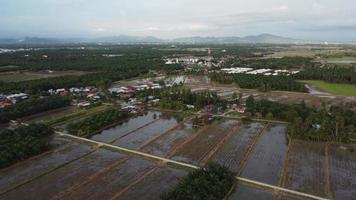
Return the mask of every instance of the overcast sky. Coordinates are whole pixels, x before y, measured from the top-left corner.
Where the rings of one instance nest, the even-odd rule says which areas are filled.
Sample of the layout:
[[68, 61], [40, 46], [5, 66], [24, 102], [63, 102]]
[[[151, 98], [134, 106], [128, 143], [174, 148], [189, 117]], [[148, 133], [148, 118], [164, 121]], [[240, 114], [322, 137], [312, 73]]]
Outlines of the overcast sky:
[[301, 39], [344, 41], [356, 41], [356, 0], [0, 0], [0, 37], [19, 37], [28, 36], [51, 37], [90, 37], [113, 36], [122, 34], [142, 36], [154, 36], [164, 38], [169, 38], [191, 36], [243, 36], [253, 34], [268, 33]]

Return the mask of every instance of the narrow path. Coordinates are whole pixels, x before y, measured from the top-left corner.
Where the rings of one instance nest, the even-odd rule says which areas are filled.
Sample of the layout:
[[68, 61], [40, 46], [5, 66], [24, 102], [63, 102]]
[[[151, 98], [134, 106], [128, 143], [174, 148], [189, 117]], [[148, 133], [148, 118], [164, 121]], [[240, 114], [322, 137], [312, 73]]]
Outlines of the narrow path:
[[[148, 154], [133, 150], [128, 149], [113, 145], [100, 142], [67, 134], [63, 133], [57, 132], [58, 135], [64, 137], [70, 138], [93, 144], [97, 144], [99, 148], [100, 147], [105, 147], [118, 150], [130, 154], [143, 157], [150, 159], [157, 160], [167, 164], [171, 164], [175, 165], [192, 169], [199, 169], [200, 167], [193, 165], [161, 157]], [[237, 180], [242, 182], [247, 183], [265, 188], [287, 193], [295, 195], [312, 199], [321, 200], [328, 200], [328, 199], [308, 194], [301, 192], [280, 187], [252, 180], [240, 177], [236, 177]], [[150, 172], [151, 173], [154, 171]]]

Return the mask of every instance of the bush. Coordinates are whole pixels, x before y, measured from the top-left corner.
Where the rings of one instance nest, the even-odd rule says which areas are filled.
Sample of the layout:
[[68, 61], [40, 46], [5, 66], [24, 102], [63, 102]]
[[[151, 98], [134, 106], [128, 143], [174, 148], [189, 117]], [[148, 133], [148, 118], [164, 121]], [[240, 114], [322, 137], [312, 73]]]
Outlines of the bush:
[[170, 191], [162, 195], [162, 200], [210, 200], [223, 199], [232, 187], [235, 181], [235, 175], [226, 168], [214, 163], [209, 163], [206, 168], [196, 170], [191, 172], [180, 181], [177, 186]]

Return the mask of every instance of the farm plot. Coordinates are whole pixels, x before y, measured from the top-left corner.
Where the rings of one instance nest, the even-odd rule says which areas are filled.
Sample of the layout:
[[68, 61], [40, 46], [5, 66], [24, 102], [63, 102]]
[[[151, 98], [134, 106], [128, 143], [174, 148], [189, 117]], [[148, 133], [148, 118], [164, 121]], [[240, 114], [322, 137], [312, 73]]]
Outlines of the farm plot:
[[103, 131], [99, 134], [97, 134], [91, 137], [92, 140], [94, 140], [102, 142], [110, 142], [127, 134], [135, 130], [139, 129], [139, 128], [148, 124], [154, 121], [156, 116], [158, 118], [162, 114], [159, 112], [148, 112], [147, 114], [140, 116], [135, 117], [128, 120], [112, 128]]
[[240, 121], [234, 120], [220, 120], [210, 125], [208, 125], [201, 130], [196, 137], [185, 144], [173, 155], [172, 159], [175, 160], [195, 164], [199, 163], [224, 137], [228, 135], [229, 132], [234, 131], [231, 129], [236, 128]]
[[328, 197], [327, 192], [327, 183], [325, 173], [326, 173], [325, 160], [325, 146], [323, 143], [319, 143], [300, 141], [292, 141], [290, 152], [289, 159], [287, 163], [283, 186], [287, 188], [315, 195], [324, 197]]
[[0, 199], [20, 199], [24, 200], [29, 199], [34, 199], [38, 200], [45, 199], [49, 199], [59, 195], [64, 192], [68, 189], [77, 185], [84, 181], [101, 169], [109, 165], [115, 161], [119, 159], [125, 157], [121, 154], [112, 152], [112, 151], [100, 149], [85, 157], [75, 161], [56, 170], [51, 173], [45, 175], [33, 180], [30, 182], [23, 185], [0, 196]]
[[164, 133], [170, 129], [176, 126], [178, 123], [176, 119], [172, 118], [173, 119], [161, 119], [150, 124], [141, 129], [135, 131], [119, 139], [115, 142], [113, 144], [118, 146], [127, 148], [132, 149], [136, 149], [140, 147], [148, 141]]
[[158, 168], [152, 173], [146, 177], [144, 177], [142, 181], [132, 187], [121, 195], [116, 197], [115, 199], [120, 200], [128, 200], [137, 199], [154, 200], [159, 199], [162, 194], [168, 191], [178, 183], [181, 177], [185, 176], [188, 172], [180, 169], [170, 168]]
[[334, 199], [341, 200], [348, 200], [355, 199], [356, 195], [356, 147], [345, 147], [341, 146], [331, 145], [329, 148], [329, 172], [330, 176], [331, 188]]
[[213, 156], [211, 160], [227, 167], [232, 171], [236, 173], [241, 169], [241, 163], [244, 158], [253, 144], [255, 140], [263, 126], [263, 124], [259, 123], [251, 123], [247, 124], [243, 124], [241, 128], [236, 131], [223, 145]]
[[37, 177], [47, 173], [63, 165], [81, 157], [91, 152], [92, 150], [90, 146], [75, 143], [64, 145], [43, 154], [18, 163], [14, 165], [4, 169], [0, 171], [0, 194], [23, 183], [27, 182]]
[[109, 199], [121, 191], [143, 175], [149, 170], [154, 168], [154, 163], [150, 161], [137, 158], [132, 158], [116, 166], [115, 166], [91, 181], [81, 186], [74, 191], [71, 192], [64, 196], [60, 197], [62, 199], [74, 199], [72, 200], [80, 199], [84, 199], [88, 200], [93, 199]]
[[256, 146], [245, 166], [242, 173], [242, 177], [251, 179], [270, 184], [277, 185], [283, 168], [284, 162], [288, 148], [286, 134], [286, 125], [275, 125], [268, 128], [263, 134], [256, 145]]
[[246, 185], [240, 184], [238, 184], [233, 192], [229, 197], [228, 199], [231, 200], [241, 200], [245, 199], [262, 200], [272, 200], [276, 199], [274, 194], [270, 192], [257, 189]]
[[158, 156], [165, 157], [170, 152], [187, 139], [196, 133], [194, 130], [193, 125], [191, 121], [189, 121], [178, 125], [175, 129], [163, 135], [155, 140], [150, 144], [144, 147], [141, 151]]

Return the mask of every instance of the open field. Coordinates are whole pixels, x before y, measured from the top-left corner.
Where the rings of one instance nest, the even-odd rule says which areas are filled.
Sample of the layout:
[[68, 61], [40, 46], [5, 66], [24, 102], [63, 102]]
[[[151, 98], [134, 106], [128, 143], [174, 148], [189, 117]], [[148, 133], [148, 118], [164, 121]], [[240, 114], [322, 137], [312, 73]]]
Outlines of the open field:
[[253, 123], [249, 124], [242, 124], [240, 129], [237, 130], [212, 157], [211, 160], [227, 167], [233, 172], [237, 173], [241, 170], [244, 158], [248, 155], [249, 151], [252, 147], [256, 139], [260, 133], [262, 128], [263, 128], [263, 124], [257, 123]]
[[286, 133], [287, 126], [283, 125], [276, 125], [274, 126], [269, 126], [265, 131], [259, 140], [254, 150], [251, 154], [241, 175], [242, 177], [247, 178], [274, 185], [278, 185], [278, 183], [283, 167], [288, 147]]
[[329, 159], [329, 172], [330, 176], [331, 188], [332, 195], [334, 199], [339, 199], [348, 200], [355, 199], [356, 195], [356, 163], [356, 147], [330, 145], [328, 149]]
[[345, 64], [352, 64], [356, 63], [356, 57], [342, 57], [338, 58], [338, 57], [336, 58], [327, 58], [326, 61], [328, 63]]
[[[325, 197], [326, 191], [329, 187], [335, 200], [351, 199], [354, 195], [355, 179], [355, 147], [345, 148], [335, 145], [329, 145], [329, 162], [326, 161], [325, 146], [322, 142], [313, 144], [302, 141], [293, 141], [287, 153], [286, 129], [284, 125], [269, 123], [268, 125], [257, 122], [242, 122], [238, 120], [224, 119], [215, 120], [212, 124], [196, 129], [192, 127], [191, 116], [187, 116], [182, 122], [164, 113], [151, 111], [142, 116], [135, 116], [114, 128], [120, 132], [108, 132], [109, 129], [92, 137], [99, 141], [109, 142], [119, 137], [117, 145], [162, 157], [203, 166], [207, 160], [215, 161], [226, 166], [235, 172], [242, 172], [240, 176], [253, 180], [278, 186], [282, 175], [286, 175], [283, 187]], [[110, 147], [89, 145], [76, 142], [72, 139], [59, 140], [56, 136], [57, 146], [52, 150], [16, 164], [7, 168], [0, 170], [0, 199], [130, 199], [157, 199], [179, 181], [190, 169], [178, 164], [167, 164], [162, 160], [145, 155], [130, 153]], [[279, 199], [306, 199], [288, 195], [250, 183], [243, 182], [238, 182], [237, 186], [228, 199]], [[329, 166], [331, 185], [326, 180], [326, 172], [328, 162]], [[290, 159], [285, 163], [286, 157]]]
[[285, 174], [284, 187], [324, 197], [328, 198], [328, 189], [326, 173], [325, 159], [325, 145], [321, 143], [308, 142], [300, 141], [293, 141], [291, 146], [287, 169]]
[[312, 85], [318, 89], [325, 92], [336, 95], [349, 96], [356, 96], [356, 87], [355, 85], [347, 84], [333, 83], [329, 83], [324, 81], [312, 80], [308, 80], [306, 81], [302, 81], [304, 82]]
[[46, 71], [40, 71], [36, 72], [32, 71], [16, 71], [4, 72], [0, 73], [0, 81], [7, 82], [16, 82], [32, 80], [45, 78], [49, 78], [63, 76], [73, 75], [78, 76], [85, 74], [89, 72], [80, 71], [69, 70], [65, 71], [50, 71], [52, 72]]

